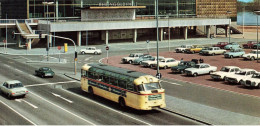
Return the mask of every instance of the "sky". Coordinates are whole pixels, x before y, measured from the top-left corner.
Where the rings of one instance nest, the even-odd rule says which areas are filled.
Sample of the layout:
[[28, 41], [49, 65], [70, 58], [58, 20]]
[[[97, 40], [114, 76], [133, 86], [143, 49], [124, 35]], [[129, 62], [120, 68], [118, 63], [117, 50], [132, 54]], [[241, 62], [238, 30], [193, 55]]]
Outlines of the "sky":
[[237, 1], [246, 2], [253, 2], [253, 0], [239, 0]]

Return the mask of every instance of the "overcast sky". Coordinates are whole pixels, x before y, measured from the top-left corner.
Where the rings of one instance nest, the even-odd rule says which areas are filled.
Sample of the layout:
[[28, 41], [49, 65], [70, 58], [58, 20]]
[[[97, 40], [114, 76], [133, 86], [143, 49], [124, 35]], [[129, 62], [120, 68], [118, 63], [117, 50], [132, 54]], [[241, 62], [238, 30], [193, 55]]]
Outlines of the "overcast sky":
[[253, 0], [239, 0], [237, 1], [246, 2], [253, 2]]

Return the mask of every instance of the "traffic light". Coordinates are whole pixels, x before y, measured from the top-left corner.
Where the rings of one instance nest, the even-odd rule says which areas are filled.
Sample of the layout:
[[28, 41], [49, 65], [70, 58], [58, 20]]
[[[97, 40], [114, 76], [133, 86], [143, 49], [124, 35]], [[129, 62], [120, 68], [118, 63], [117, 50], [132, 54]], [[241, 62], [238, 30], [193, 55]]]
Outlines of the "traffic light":
[[77, 57], [77, 52], [75, 50], [75, 60]]

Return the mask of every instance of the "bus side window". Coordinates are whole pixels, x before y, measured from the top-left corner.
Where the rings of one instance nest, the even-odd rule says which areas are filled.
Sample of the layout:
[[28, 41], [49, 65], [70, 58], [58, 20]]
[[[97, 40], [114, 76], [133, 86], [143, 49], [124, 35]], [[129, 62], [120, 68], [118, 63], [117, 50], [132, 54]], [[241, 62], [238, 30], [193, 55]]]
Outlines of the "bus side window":
[[98, 80], [99, 79], [99, 75], [96, 73], [94, 73], [94, 78], [92, 78]]
[[109, 77], [107, 76], [103, 76], [103, 82], [108, 83], [109, 83]]
[[85, 77], [86, 75], [86, 71], [82, 69], [81, 70], [81, 77]]
[[90, 72], [88, 72], [88, 76], [89, 78], [93, 78], [94, 77], [94, 73]]
[[110, 84], [117, 86], [117, 80], [115, 78], [111, 77], [110, 78]]
[[120, 80], [118, 82], [118, 86], [122, 88], [126, 89], [126, 81]]
[[128, 83], [127, 84], [127, 90], [134, 91], [134, 85], [130, 82]]
[[137, 85], [137, 91], [144, 91], [144, 89], [143, 85]]

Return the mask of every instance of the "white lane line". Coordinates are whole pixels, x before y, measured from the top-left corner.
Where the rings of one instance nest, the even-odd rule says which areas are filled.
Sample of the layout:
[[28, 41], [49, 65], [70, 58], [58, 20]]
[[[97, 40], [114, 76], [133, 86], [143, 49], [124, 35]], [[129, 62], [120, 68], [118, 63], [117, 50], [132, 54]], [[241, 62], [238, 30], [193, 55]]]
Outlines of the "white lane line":
[[86, 61], [92, 58], [93, 56], [87, 58], [83, 61]]
[[74, 80], [72, 81], [67, 81], [61, 82], [49, 83], [35, 84], [29, 85], [25, 85], [25, 87], [30, 87], [39, 86], [52, 85], [59, 84], [63, 84], [76, 82], [78, 81]]
[[74, 93], [68, 91], [64, 89], [60, 89], [62, 90], [76, 96], [86, 100], [94, 103], [98, 105], [108, 109], [115, 112], [123, 115], [130, 118], [138, 121], [143, 123], [147, 125], [153, 125], [151, 124], [150, 124], [141, 120], [126, 114], [116, 110], [104, 105], [99, 103], [87, 98]]
[[6, 106], [13, 111], [23, 118], [29, 122], [33, 125], [37, 125], [36, 124], [24, 116], [20, 113], [16, 111], [12, 108], [2, 101], [0, 99], [0, 102]]
[[74, 102], [65, 98], [60, 95], [53, 93], [52, 94], [56, 97], [58, 97], [70, 103], [72, 103]]
[[25, 59], [31, 61], [31, 59], [21, 56], [18, 56]]
[[12, 66], [10, 66], [6, 64], [3, 65], [10, 68]]
[[99, 63], [103, 64], [102, 61], [102, 60], [106, 58], [103, 58], [99, 60]]
[[162, 80], [160, 81], [164, 82], [175, 85], [182, 86], [183, 86], [183, 85], [171, 82]]
[[34, 78], [39, 78], [33, 75], [29, 75]]
[[18, 102], [22, 102], [22, 101], [26, 103], [32, 107], [36, 109], [37, 107], [38, 109], [38, 107], [34, 105], [31, 103], [30, 103], [23, 99], [16, 99], [14, 100]]
[[15, 68], [16, 71], [21, 72], [23, 73], [24, 72], [20, 70]]
[[59, 106], [47, 100], [36, 94], [32, 92], [30, 94], [34, 95], [47, 102], [57, 107], [70, 114], [88, 123], [92, 125], [96, 125], [95, 124], [77, 115], [71, 112], [66, 109]]

